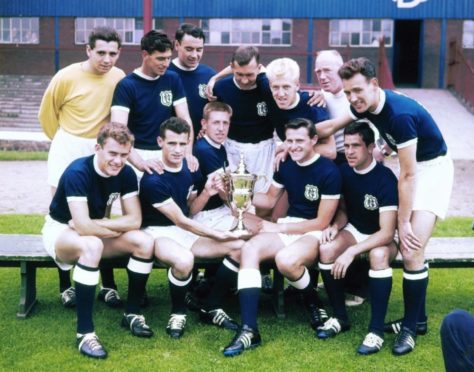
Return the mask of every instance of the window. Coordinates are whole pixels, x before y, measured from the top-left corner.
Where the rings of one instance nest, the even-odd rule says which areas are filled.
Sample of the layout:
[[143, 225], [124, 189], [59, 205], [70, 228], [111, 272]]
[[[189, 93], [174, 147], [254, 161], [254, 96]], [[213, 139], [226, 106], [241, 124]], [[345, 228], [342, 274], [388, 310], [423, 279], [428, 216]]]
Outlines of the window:
[[335, 47], [349, 46], [356, 47], [379, 47], [379, 39], [383, 36], [385, 39], [385, 45], [391, 48], [393, 39], [393, 20], [368, 19], [361, 20], [330, 20], [329, 45]]
[[240, 45], [245, 44], [269, 46], [275, 45], [284, 46], [291, 46], [292, 21], [289, 19], [202, 19], [201, 26], [205, 34], [207, 43], [211, 45]]
[[140, 44], [140, 41], [143, 35], [143, 22], [142, 18], [76, 18], [75, 25], [75, 44], [86, 44], [88, 40], [88, 37], [93, 28], [97, 26], [106, 26], [113, 27], [120, 35], [123, 44]]
[[35, 17], [0, 17], [0, 43], [27, 44], [39, 44], [39, 18]]
[[463, 48], [474, 48], [474, 21], [472, 20], [465, 20], [463, 23]]

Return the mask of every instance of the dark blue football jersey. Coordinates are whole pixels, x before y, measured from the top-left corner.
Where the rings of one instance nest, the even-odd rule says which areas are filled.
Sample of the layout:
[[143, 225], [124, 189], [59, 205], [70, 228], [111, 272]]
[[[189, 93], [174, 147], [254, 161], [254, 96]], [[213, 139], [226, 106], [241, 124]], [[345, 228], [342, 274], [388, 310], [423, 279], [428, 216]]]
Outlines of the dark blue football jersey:
[[267, 103], [262, 96], [259, 89], [243, 90], [238, 87], [234, 81], [233, 76], [229, 76], [217, 82], [214, 88], [214, 94], [219, 101], [226, 103], [231, 106], [233, 110], [228, 137], [240, 143], [258, 143], [264, 140], [271, 139], [273, 135], [273, 124], [269, 121]]
[[275, 183], [284, 187], [288, 194], [289, 207], [287, 215], [293, 217], [298, 217], [308, 219], [313, 219], [317, 217], [318, 210], [321, 199], [339, 199], [341, 191], [341, 176], [338, 168], [332, 161], [326, 158], [316, 155], [312, 160], [303, 165], [300, 165], [289, 158], [281, 164], [279, 170], [274, 173], [273, 179]]
[[348, 220], [359, 232], [369, 235], [374, 233], [380, 230], [379, 219], [379, 214], [384, 211], [393, 210], [398, 210], [398, 200], [397, 179], [391, 170], [383, 165], [374, 161], [370, 167], [363, 172], [357, 172], [346, 163], [340, 164], [340, 169], [342, 177], [342, 194], [344, 198], [347, 210]]
[[215, 70], [208, 66], [207, 65], [199, 64], [197, 68], [193, 70], [184, 70], [172, 62], [169, 67], [169, 70], [177, 73], [180, 77], [184, 87], [186, 94], [188, 106], [194, 130], [195, 137], [197, 136], [201, 129], [201, 121], [203, 114], [203, 108], [208, 102], [205, 93], [205, 89], [210, 78], [216, 74]]
[[77, 159], [68, 166], [61, 177], [56, 192], [50, 205], [50, 216], [57, 221], [65, 224], [72, 219], [69, 207], [67, 202], [76, 201], [82, 201], [87, 202], [90, 219], [101, 219], [105, 217], [110, 217], [110, 211], [113, 203], [118, 197], [125, 198], [138, 195], [138, 185], [136, 175], [130, 166], [126, 165], [117, 176], [105, 177], [99, 174], [94, 166], [94, 160], [95, 154], [90, 156]]
[[418, 162], [430, 160], [447, 153], [447, 146], [439, 129], [436, 123], [430, 114], [420, 103], [409, 97], [400, 93], [388, 90], [380, 90], [380, 101], [376, 110], [372, 112], [357, 113], [351, 105], [351, 112], [354, 119], [363, 118], [367, 118], [376, 126], [380, 133], [391, 149], [395, 151], [415, 143], [417, 144], [416, 158]]
[[140, 184], [140, 200], [143, 218], [142, 223], [142, 227], [153, 226], [170, 226], [175, 224], [156, 208], [169, 202], [174, 200], [185, 216], [189, 215], [188, 199], [192, 192], [196, 191], [195, 185], [202, 181], [200, 179], [201, 176], [199, 172], [191, 173], [187, 165], [186, 160], [183, 160], [183, 164], [181, 169], [176, 171], [165, 170], [163, 174], [159, 174], [155, 172], [151, 174], [145, 173], [141, 179]]
[[157, 138], [159, 134], [159, 130], [162, 122], [175, 115], [174, 105], [187, 101], [186, 100], [185, 92], [180, 78], [175, 72], [169, 71], [155, 79], [148, 78], [137, 70], [128, 75], [118, 83], [115, 89], [111, 107], [115, 107], [114, 106], [129, 110], [128, 127], [135, 137], [135, 148], [151, 150], [158, 150]]
[[[197, 188], [199, 193], [201, 193], [207, 180], [207, 176], [217, 170], [223, 170], [228, 164], [226, 151], [224, 146], [213, 142], [205, 136], [205, 137], [198, 140], [194, 145], [193, 153], [199, 162], [199, 169], [202, 175], [202, 181]], [[223, 205], [223, 202], [219, 195], [215, 195], [211, 197], [202, 210], [209, 210], [217, 208]]]

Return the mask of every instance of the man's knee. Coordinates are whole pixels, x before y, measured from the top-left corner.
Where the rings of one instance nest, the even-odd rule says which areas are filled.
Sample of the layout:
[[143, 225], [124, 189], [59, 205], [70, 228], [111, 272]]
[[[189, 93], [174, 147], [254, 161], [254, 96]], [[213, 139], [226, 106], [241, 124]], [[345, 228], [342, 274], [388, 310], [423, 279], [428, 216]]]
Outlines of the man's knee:
[[334, 243], [330, 242], [332, 243], [321, 244], [319, 247], [319, 261], [323, 263], [330, 263], [334, 262], [336, 258], [334, 253], [335, 249]]
[[390, 256], [389, 248], [384, 246], [382, 247], [377, 247], [370, 250], [369, 255], [370, 267], [374, 270], [378, 270], [387, 268], [389, 266]]
[[172, 270], [174, 275], [181, 279], [187, 278], [193, 270], [194, 262], [194, 258], [193, 254], [189, 251], [183, 250], [177, 257], [172, 264]]
[[153, 256], [154, 244], [154, 239], [149, 235], [144, 232], [137, 230], [127, 232], [127, 238], [131, 245], [131, 253], [136, 256], [143, 258], [149, 258]]
[[278, 269], [283, 275], [287, 276], [295, 273], [298, 269], [300, 265], [299, 259], [294, 252], [290, 252], [289, 250], [284, 249], [279, 251], [275, 257], [275, 263]]
[[101, 259], [104, 248], [103, 242], [100, 238], [93, 236], [84, 236], [79, 238], [79, 254], [80, 258], [85, 264], [92, 265], [98, 265]]

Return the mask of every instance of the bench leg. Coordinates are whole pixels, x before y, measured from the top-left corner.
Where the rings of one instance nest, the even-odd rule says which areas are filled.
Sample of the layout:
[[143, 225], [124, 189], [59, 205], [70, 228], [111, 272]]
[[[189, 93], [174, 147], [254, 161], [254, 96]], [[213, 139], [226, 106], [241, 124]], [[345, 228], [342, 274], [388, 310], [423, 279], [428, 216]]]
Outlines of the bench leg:
[[279, 319], [285, 319], [284, 294], [284, 278], [282, 274], [278, 270], [274, 269], [273, 282], [273, 307], [276, 314]]
[[31, 311], [36, 303], [36, 268], [35, 264], [31, 262], [27, 262], [23, 261], [20, 268], [21, 281], [20, 294], [20, 300], [17, 315], [17, 319], [25, 319]]

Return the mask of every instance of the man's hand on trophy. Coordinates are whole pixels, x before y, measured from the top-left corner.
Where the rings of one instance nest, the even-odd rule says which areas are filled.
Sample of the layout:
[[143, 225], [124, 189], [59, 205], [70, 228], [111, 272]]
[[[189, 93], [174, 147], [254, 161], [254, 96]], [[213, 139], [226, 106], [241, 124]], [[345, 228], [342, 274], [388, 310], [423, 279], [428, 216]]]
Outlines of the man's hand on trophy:
[[210, 174], [205, 185], [205, 189], [209, 196], [213, 196], [219, 193], [224, 191], [224, 182], [221, 175], [217, 174]]

